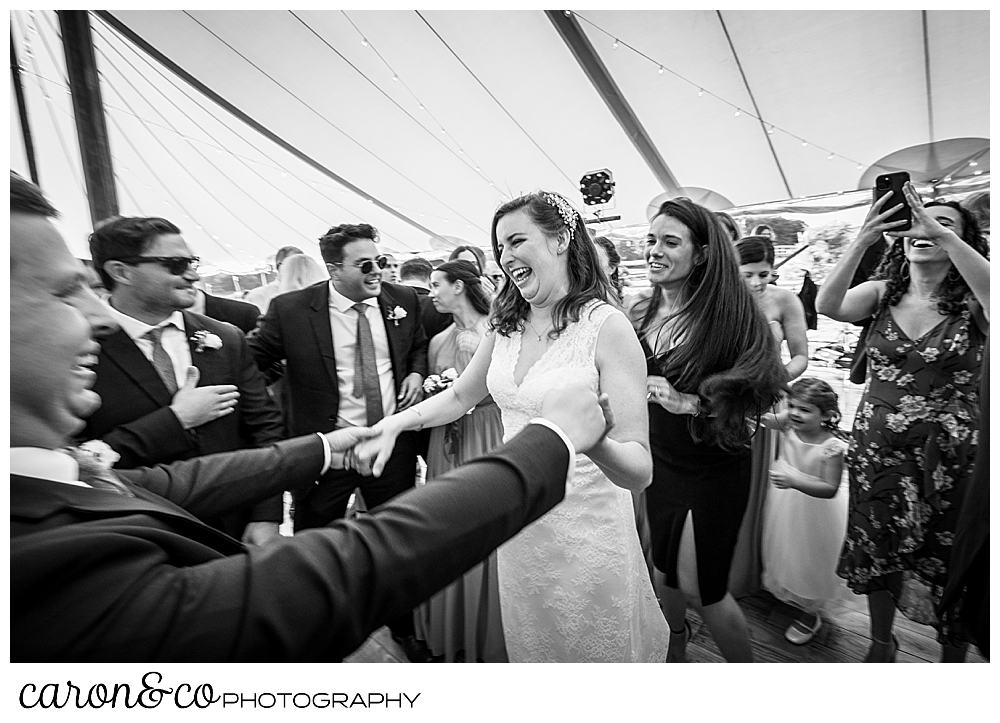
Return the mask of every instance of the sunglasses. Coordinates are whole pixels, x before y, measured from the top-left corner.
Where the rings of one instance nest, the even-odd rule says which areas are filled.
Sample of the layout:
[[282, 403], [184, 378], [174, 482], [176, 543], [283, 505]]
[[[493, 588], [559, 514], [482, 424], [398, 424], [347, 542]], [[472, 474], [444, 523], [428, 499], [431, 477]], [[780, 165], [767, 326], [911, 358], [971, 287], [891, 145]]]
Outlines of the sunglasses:
[[154, 263], [159, 264], [174, 275], [180, 276], [187, 272], [188, 269], [197, 270], [200, 264], [200, 257], [172, 257], [150, 256], [139, 256], [120, 259], [118, 260], [131, 265]]
[[[360, 263], [351, 264], [359, 269], [362, 274], [370, 274], [375, 268], [377, 264], [379, 270], [386, 268], [388, 261], [387, 256], [381, 255], [372, 260], [366, 260]], [[340, 266], [344, 266], [344, 263], [336, 263]]]

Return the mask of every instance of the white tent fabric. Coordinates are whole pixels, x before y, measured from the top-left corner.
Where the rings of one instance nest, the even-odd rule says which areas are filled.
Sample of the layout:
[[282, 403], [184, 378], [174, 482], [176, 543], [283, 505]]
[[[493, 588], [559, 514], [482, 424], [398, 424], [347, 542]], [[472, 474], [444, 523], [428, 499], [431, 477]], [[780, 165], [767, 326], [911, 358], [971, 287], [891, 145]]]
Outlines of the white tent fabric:
[[[113, 11], [113, 16], [187, 72], [305, 154], [411, 221], [411, 225], [337, 183], [257, 133], [172, 74], [94, 14], [92, 20], [122, 213], [165, 216], [178, 223], [197, 252], [220, 268], [237, 271], [260, 266], [278, 247], [292, 243], [317, 254], [315, 239], [333, 223], [367, 221], [379, 228], [385, 250], [401, 252], [430, 248], [430, 232], [486, 246], [493, 210], [506, 199], [537, 188], [557, 190], [581, 206], [577, 180], [588, 171], [607, 167], [615, 173], [618, 226], [643, 222], [648, 202], [664, 190], [543, 11], [169, 11]], [[577, 10], [576, 20], [680, 185], [711, 189], [741, 206], [854, 189], [867, 166], [900, 148], [947, 138], [989, 136], [989, 17], [986, 11], [651, 11]], [[55, 13], [13, 11], [12, 27], [21, 62], [43, 188], [63, 212], [66, 234], [82, 256], [89, 224]], [[27, 173], [12, 99], [11, 168]]]

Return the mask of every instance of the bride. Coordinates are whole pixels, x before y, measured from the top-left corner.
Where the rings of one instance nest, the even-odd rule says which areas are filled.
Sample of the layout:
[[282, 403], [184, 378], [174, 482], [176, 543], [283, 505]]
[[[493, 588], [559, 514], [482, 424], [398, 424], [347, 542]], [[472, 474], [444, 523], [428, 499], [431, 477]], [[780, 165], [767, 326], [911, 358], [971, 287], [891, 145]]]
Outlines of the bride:
[[450, 389], [378, 423], [380, 435], [355, 449], [359, 464], [379, 475], [399, 433], [454, 421], [490, 393], [501, 409], [505, 440], [511, 438], [539, 413], [544, 391], [567, 380], [581, 380], [597, 391], [606, 392], [616, 422], [609, 435], [586, 455], [578, 455], [564, 501], [498, 550], [500, 598], [505, 641], [510, 662], [663, 662], [669, 632], [652, 590], [633, 519], [631, 492], [647, 487], [653, 470], [649, 451], [644, 357], [628, 319], [608, 302], [612, 290], [580, 214], [558, 193], [536, 192], [505, 203], [494, 215], [491, 234], [495, 258], [508, 279], [494, 300], [488, 333], [464, 372]]

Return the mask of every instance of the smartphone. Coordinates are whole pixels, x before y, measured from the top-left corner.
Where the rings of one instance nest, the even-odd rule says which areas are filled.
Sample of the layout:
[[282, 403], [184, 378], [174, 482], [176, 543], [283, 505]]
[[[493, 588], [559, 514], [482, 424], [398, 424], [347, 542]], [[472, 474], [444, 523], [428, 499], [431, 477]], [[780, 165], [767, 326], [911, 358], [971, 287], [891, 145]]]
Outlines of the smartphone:
[[910, 229], [912, 222], [912, 212], [903, 193], [903, 187], [910, 179], [909, 173], [905, 171], [900, 171], [877, 176], [873, 190], [873, 202], [890, 192], [894, 195], [887, 202], [883, 210], [903, 202], [903, 207], [887, 219], [887, 223], [902, 220], [907, 223], [895, 227], [891, 230], [897, 231]]

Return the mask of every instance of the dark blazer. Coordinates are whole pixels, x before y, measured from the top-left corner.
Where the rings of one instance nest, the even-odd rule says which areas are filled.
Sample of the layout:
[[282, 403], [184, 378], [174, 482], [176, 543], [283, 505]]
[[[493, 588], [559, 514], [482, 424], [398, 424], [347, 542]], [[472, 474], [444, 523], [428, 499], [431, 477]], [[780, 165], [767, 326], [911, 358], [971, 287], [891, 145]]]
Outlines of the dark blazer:
[[[268, 445], [285, 437], [280, 411], [267, 392], [263, 377], [254, 364], [242, 332], [232, 325], [184, 311], [183, 316], [188, 339], [201, 329], [218, 335], [223, 343], [221, 349], [197, 351], [195, 343], [190, 341], [192, 364], [201, 371], [198, 385], [235, 384], [241, 394], [235, 412], [190, 430], [185, 430], [169, 406], [172, 398], [153, 366], [123, 329], [101, 340], [101, 350], [95, 370], [97, 378], [93, 388], [101, 397], [102, 405], [88, 420], [79, 440], [104, 439], [121, 457], [116, 468], [130, 468], [170, 462], [207, 454]], [[281, 521], [283, 515], [280, 496], [247, 512], [242, 524], [255, 520]], [[239, 518], [225, 523], [226, 532], [239, 535]]]
[[418, 295], [421, 311], [421, 318], [428, 341], [452, 324], [453, 319], [451, 314], [439, 312], [434, 305], [428, 290], [420, 287], [413, 287]]
[[214, 319], [232, 324], [242, 330], [245, 335], [256, 328], [258, 318], [260, 314], [259, 309], [254, 305], [246, 302], [215, 296], [205, 293], [205, 310], [204, 315]]
[[32, 661], [332, 661], [351, 653], [377, 628], [429, 598], [563, 498], [570, 455], [552, 430], [531, 424], [507, 445], [418, 489], [403, 494], [371, 514], [250, 549], [198, 521], [197, 517], [217, 515], [248, 493], [261, 499], [284, 489], [311, 484], [322, 466], [322, 445], [314, 435], [261, 449], [199, 458], [162, 467], [119, 472], [137, 497], [11, 475], [11, 661]]
[[[279, 360], [286, 359], [285, 376], [288, 404], [285, 412], [291, 435], [331, 431], [335, 428], [339, 407], [338, 376], [329, 313], [329, 282], [323, 281], [312, 286], [275, 297], [256, 331], [247, 337], [250, 350], [260, 370], [268, 370]], [[427, 375], [427, 337], [421, 324], [418, 298], [414, 288], [383, 282], [378, 303], [387, 334], [395, 383], [397, 390], [406, 376], [415, 372], [423, 377]], [[403, 318], [393, 321], [386, 318], [398, 306], [406, 312]]]

